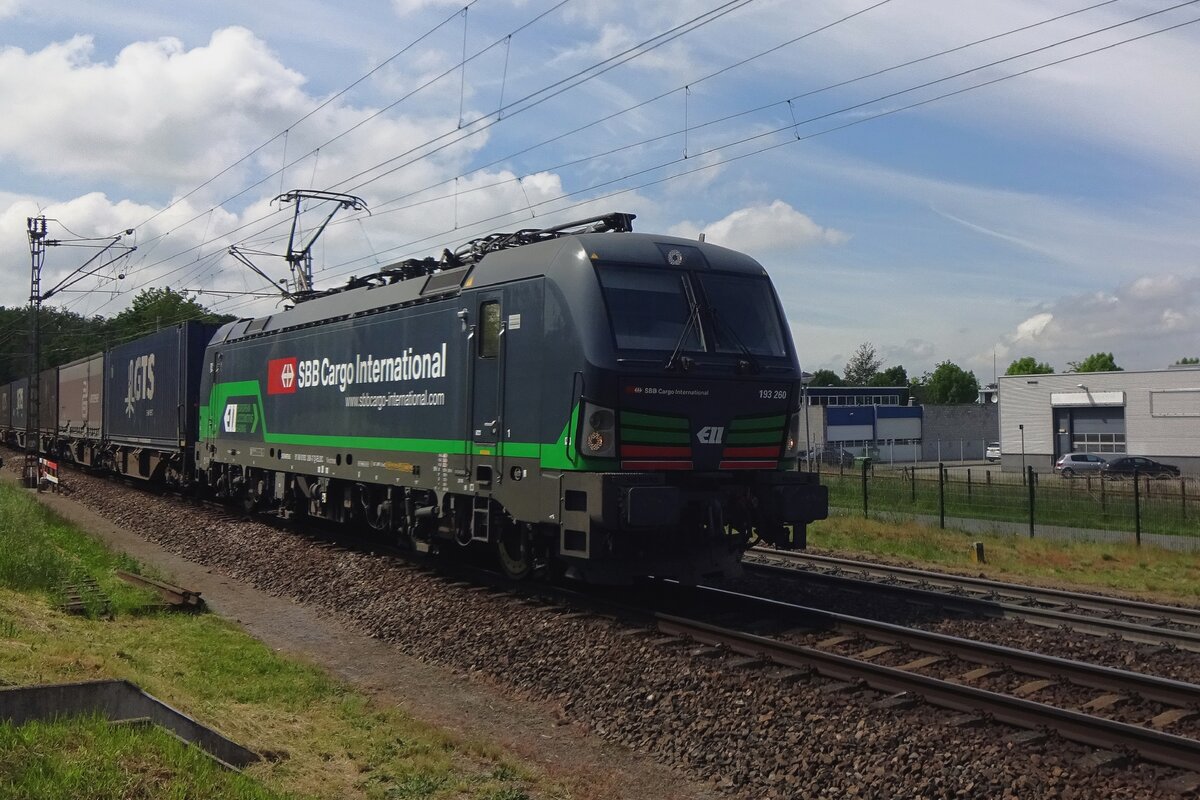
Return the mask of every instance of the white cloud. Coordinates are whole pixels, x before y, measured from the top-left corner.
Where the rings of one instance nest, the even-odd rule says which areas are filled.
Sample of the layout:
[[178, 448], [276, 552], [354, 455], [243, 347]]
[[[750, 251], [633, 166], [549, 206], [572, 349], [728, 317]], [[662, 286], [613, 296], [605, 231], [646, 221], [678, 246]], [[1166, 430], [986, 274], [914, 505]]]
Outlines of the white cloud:
[[922, 365], [930, 363], [938, 357], [938, 349], [932, 342], [919, 338], [909, 338], [899, 345], [885, 344], [880, 346], [879, 351], [884, 360], [883, 368], [899, 365], [905, 366], [910, 378], [918, 377], [919, 371], [916, 365]]
[[1147, 369], [1164, 367], [1179, 357], [1195, 356], [1200, 340], [1200, 275], [1167, 274], [1145, 275], [1109, 291], [1098, 291], [1060, 298], [1024, 320], [997, 347], [997, 355], [1009, 361], [1029, 354], [1063, 371], [1069, 361], [1077, 361], [1095, 352], [1113, 352], [1118, 364], [1128, 369]]
[[431, 8], [462, 8], [464, 4], [461, 0], [392, 0], [392, 5], [396, 13], [401, 16], [405, 16]]
[[720, 220], [708, 224], [687, 222], [675, 226], [670, 233], [687, 238], [696, 238], [700, 232], [705, 233], [707, 241], [754, 255], [821, 244], [836, 245], [847, 241], [848, 235], [836, 229], [820, 226], [809, 217], [782, 200], [775, 200], [770, 205], [749, 207], [736, 210]]
[[1021, 322], [1017, 327], [1013, 342], [1018, 343], [1032, 343], [1043, 333], [1055, 317], [1051, 312], [1040, 312]]
[[30, 54], [15, 47], [0, 51], [0, 95], [10, 107], [21, 108], [22, 113], [10, 116], [0, 131], [0, 155], [22, 157], [22, 167], [32, 173], [150, 183], [195, 180], [210, 176], [265, 138], [264, 131], [278, 132], [312, 102], [302, 93], [303, 76], [283, 66], [263, 42], [246, 29], [233, 27], [216, 31], [207, 45], [188, 50], [173, 37], [126, 46], [111, 64], [92, 62], [92, 38], [81, 35]]
[[15, 16], [21, 8], [23, 0], [0, 0], [0, 19]]
[[[141, 282], [142, 270], [159, 256], [200, 245], [208, 230], [236, 228], [236, 216], [218, 209], [209, 215], [210, 227], [176, 228], [200, 210], [184, 201], [136, 232], [135, 236], [122, 238], [122, 245], [139, 245], [139, 250], [130, 257], [79, 283], [77, 289], [97, 291], [87, 298], [75, 294], [59, 295], [52, 300], [57, 304], [66, 304], [75, 310], [89, 311], [105, 303], [109, 312], [122, 309], [128, 300], [117, 299], [112, 293], [125, 293]], [[113, 201], [102, 193], [92, 192], [64, 202], [43, 203], [27, 198], [16, 199], [0, 208], [0, 230], [7, 232], [24, 231], [26, 218], [43, 212], [48, 219], [48, 238], [110, 237], [151, 216], [158, 209], [128, 200]], [[0, 257], [6, 264], [21, 264], [0, 287], [0, 305], [17, 306], [27, 301], [29, 253], [23, 236], [7, 235], [0, 242]], [[97, 252], [89, 248], [66, 247], [48, 247], [42, 281], [43, 290], [49, 290]], [[174, 281], [165, 278], [161, 284], [185, 289], [190, 284], [178, 282], [181, 277], [195, 277], [208, 262], [197, 264], [193, 255], [175, 263]], [[206, 252], [221, 252], [232, 240], [225, 240]], [[156, 242], [153, 238], [174, 229], [170, 236]], [[129, 273], [129, 280], [117, 279], [122, 272]]]
[[[1194, 26], [1079, 58], [926, 107], [917, 113], [952, 119], [970, 128], [1007, 133], [1022, 139], [1049, 135], [1082, 144], [1098, 145], [1172, 167], [1200, 168], [1200, 154], [1194, 146], [1194, 133], [1200, 125], [1200, 106], [1191, 100], [1200, 92], [1200, 75], [1190, 66], [1200, 60], [1200, 50]], [[908, 6], [892, 4], [833, 29], [811, 44], [806, 57], [820, 76], [841, 79], [866, 72], [864, 63], [885, 67], [1078, 9], [1078, 5], [1040, 0], [999, 0], [974, 5], [968, 15], [955, 0], [928, 0], [916, 14]], [[1074, 16], [892, 73], [860, 87], [865, 99], [1104, 28], [1159, 8], [1118, 4]], [[1186, 21], [1194, 11], [1180, 9], [977, 73], [897, 100], [908, 102], [1036, 66]], [[857, 3], [842, 0], [841, 7], [847, 12]], [[864, 54], [863, 42], [870, 42], [870, 54]]]

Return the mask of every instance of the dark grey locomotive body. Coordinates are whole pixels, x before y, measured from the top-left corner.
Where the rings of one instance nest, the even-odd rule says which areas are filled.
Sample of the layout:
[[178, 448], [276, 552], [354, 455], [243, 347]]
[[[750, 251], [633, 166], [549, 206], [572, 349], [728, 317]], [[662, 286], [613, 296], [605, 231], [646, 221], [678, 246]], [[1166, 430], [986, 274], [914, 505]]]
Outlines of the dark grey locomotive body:
[[542, 566], [562, 569], [592, 581], [618, 581], [642, 574], [688, 578], [732, 571], [753, 534], [787, 547], [802, 541], [805, 524], [826, 515], [826, 493], [811, 474], [795, 472], [799, 364], [778, 301], [762, 266], [740, 253], [692, 241], [629, 233], [534, 233], [533, 243], [490, 251], [469, 262], [395, 281], [385, 274], [375, 282], [305, 302], [271, 317], [233, 322], [215, 334], [204, 358], [196, 462], [199, 478], [220, 494], [239, 497], [247, 506], [362, 523], [426, 550], [485, 543], [496, 548], [508, 572], [519, 576]]

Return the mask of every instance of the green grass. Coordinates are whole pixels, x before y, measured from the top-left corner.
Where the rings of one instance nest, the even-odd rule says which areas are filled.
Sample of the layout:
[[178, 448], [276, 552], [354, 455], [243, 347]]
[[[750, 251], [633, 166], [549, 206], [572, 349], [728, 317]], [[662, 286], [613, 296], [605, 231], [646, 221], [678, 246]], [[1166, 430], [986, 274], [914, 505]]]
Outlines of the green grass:
[[[808, 542], [811, 550], [855, 557], [873, 557], [999, 579], [1055, 586], [1073, 586], [1093, 590], [1110, 590], [1166, 602], [1200, 603], [1200, 559], [1194, 554], [1124, 544], [1105, 544], [1041, 539], [1005, 534], [966, 533], [907, 521], [866, 520], [852, 515], [839, 515], [809, 526]], [[983, 541], [987, 564], [974, 564], [972, 543]]]
[[[116, 568], [138, 573], [138, 564], [127, 556], [115, 554], [98, 541], [83, 535], [19, 489], [0, 483], [0, 586], [43, 596], [53, 602], [61, 602], [63, 586], [90, 578], [96, 580], [115, 613], [128, 613], [147, 605], [154, 597], [147, 590], [131, 586], [113, 575]], [[89, 610], [93, 616], [100, 610], [93, 605]]]
[[[1134, 532], [1136, 527], [1132, 481], [1112, 482], [1079, 478], [1068, 480], [1044, 475], [1035, 486], [1035, 524]], [[969, 484], [958, 472], [944, 486], [945, 515], [955, 517], [1026, 523], [1029, 518], [1029, 487], [1009, 481], [988, 483], [978, 473]], [[1189, 536], [1200, 535], [1200, 487], [1191, 481], [1183, 491], [1179, 480], [1143, 481], [1139, 483], [1140, 526], [1143, 533]], [[939, 514], [939, 489], [935, 470], [918, 472], [918, 480], [911, 482], [903, 472], [881, 472], [868, 476], [867, 495], [868, 513]], [[863, 502], [861, 475], [822, 475], [822, 482], [830, 488], [830, 505], [861, 513]]]
[[0, 723], [0, 796], [17, 800], [121, 800], [128, 798], [176, 798], [192, 800], [269, 800], [290, 796], [269, 790], [244, 775], [224, 769], [196, 748], [189, 747], [160, 729], [153, 727], [114, 726], [97, 716], [50, 722], [34, 722], [19, 727]]
[[[381, 707], [321, 670], [274, 652], [226, 621], [212, 615], [139, 611], [147, 595], [112, 577], [113, 568], [136, 570], [137, 564], [113, 553], [41, 507], [23, 491], [0, 483], [0, 683], [23, 685], [121, 677], [253, 750], [283, 754], [246, 768], [250, 783], [222, 783], [209, 772], [199, 773], [152, 741], [88, 721], [0, 730], [0, 797], [311, 797], [518, 800], [529, 797], [562, 798], [572, 792], [511, 759], [490, 743], [450, 736], [392, 708]], [[104, 617], [72, 616], [56, 609], [57, 586], [79, 574], [94, 577], [113, 600], [114, 614]], [[83, 783], [74, 764], [89, 766], [108, 763], [94, 783]], [[30, 756], [5, 758], [14, 749]]]

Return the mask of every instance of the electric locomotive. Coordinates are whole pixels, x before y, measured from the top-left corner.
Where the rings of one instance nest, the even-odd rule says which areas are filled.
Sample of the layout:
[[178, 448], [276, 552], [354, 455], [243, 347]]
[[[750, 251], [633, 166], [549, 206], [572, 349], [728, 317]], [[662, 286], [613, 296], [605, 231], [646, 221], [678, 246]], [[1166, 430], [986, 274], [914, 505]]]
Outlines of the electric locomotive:
[[702, 242], [632, 232], [630, 214], [612, 214], [550, 228], [492, 235], [434, 259], [405, 261], [269, 316], [228, 323], [214, 334], [204, 355], [194, 459], [197, 480], [218, 495], [236, 498], [249, 509], [361, 524], [427, 553], [462, 547], [492, 547], [509, 576], [553, 571], [595, 583], [617, 583], [648, 575], [690, 581], [737, 572], [741, 552], [756, 538], [785, 548], [802, 545], [806, 525], [827, 515], [827, 493], [813, 474], [797, 471], [801, 372], [781, 306], [763, 266], [744, 254]]

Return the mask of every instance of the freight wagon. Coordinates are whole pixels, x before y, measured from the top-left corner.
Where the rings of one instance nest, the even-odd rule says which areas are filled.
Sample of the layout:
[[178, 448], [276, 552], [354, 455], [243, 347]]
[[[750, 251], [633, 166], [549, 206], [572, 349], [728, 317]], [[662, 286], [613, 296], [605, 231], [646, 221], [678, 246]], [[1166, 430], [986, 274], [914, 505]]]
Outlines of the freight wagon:
[[58, 450], [61, 457], [88, 466], [98, 465], [104, 437], [103, 432], [104, 354], [98, 354], [75, 361], [59, 368], [58, 391]]
[[51, 367], [40, 372], [38, 382], [38, 402], [37, 421], [38, 451], [45, 453], [54, 452], [56, 439], [58, 431], [58, 367]]
[[11, 444], [10, 436], [11, 432], [11, 418], [12, 414], [11, 405], [12, 388], [11, 384], [0, 385], [0, 444]]
[[101, 440], [105, 464], [120, 475], [188, 487], [194, 482], [193, 455], [197, 432], [198, 398], [204, 350], [216, 329], [214, 325], [197, 322], [188, 322], [161, 330], [140, 339], [112, 348], [104, 355], [102, 400], [103, 424]]
[[24, 448], [27, 430], [27, 401], [29, 382], [29, 378], [20, 378], [10, 384], [10, 397], [11, 413], [9, 433], [9, 441], [14, 447]]

